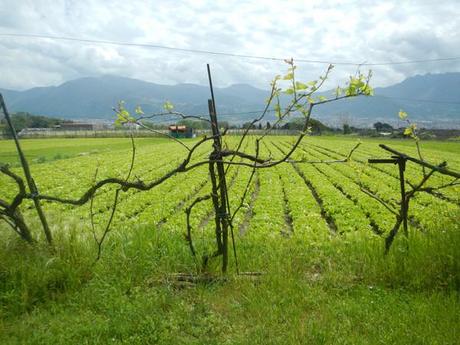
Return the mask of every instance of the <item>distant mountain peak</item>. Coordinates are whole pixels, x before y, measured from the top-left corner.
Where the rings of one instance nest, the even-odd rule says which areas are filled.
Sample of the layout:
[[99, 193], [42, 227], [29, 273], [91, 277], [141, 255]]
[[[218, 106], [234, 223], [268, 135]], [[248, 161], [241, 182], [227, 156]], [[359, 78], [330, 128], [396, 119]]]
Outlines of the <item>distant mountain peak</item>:
[[[192, 114], [202, 114], [208, 111], [207, 100], [210, 96], [208, 86], [186, 83], [175, 85], [163, 85], [111, 74], [96, 75], [68, 81], [58, 86], [35, 88], [23, 91], [1, 90], [11, 111], [26, 111], [34, 114], [73, 119], [104, 119], [113, 118], [112, 108], [122, 98], [130, 108], [140, 104], [147, 113], [161, 111], [164, 101], [169, 100], [175, 104], [177, 110]], [[413, 119], [432, 120], [460, 121], [460, 72], [416, 75], [394, 85], [382, 88], [376, 88], [376, 95], [372, 97], [362, 97], [329, 104], [316, 108], [314, 112], [324, 117], [347, 116], [360, 121], [390, 120], [395, 118], [400, 108], [406, 110]], [[262, 90], [245, 83], [241, 83], [215, 89], [218, 111], [228, 113], [242, 113], [263, 109], [269, 90]], [[252, 119], [253, 114], [239, 114], [224, 119], [234, 122], [244, 122]]]

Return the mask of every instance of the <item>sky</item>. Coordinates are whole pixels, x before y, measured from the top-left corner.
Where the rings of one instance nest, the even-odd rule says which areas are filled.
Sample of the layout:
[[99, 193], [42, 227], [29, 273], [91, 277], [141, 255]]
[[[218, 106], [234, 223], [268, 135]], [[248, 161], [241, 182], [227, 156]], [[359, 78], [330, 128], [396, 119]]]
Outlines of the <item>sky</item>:
[[[180, 48], [272, 57], [360, 63], [368, 63], [460, 57], [460, 0], [414, 1], [403, 0], [349, 1], [318, 1], [314, 0], [292, 1], [234, 1], [202, 0], [184, 1], [162, 0], [158, 1], [40, 0], [0, 0], [0, 88], [22, 90], [34, 87], [57, 85], [76, 78], [109, 74], [140, 79], [161, 84], [195, 83], [205, 85], [207, 81], [206, 63], [211, 63], [214, 85], [222, 87], [243, 82], [260, 88], [269, 88], [269, 83], [275, 75], [284, 73], [287, 65], [280, 61], [210, 55], [159, 49], [32, 38], [2, 36], [2, 34], [29, 34], [158, 45]], [[460, 72], [460, 59], [450, 61], [380, 66], [360, 66], [361, 71], [373, 70], [372, 85], [387, 86], [418, 74], [452, 72]], [[304, 81], [316, 79], [326, 70], [327, 64], [298, 62], [297, 78]], [[357, 66], [337, 65], [325, 87], [343, 85], [349, 75], [356, 72]]]

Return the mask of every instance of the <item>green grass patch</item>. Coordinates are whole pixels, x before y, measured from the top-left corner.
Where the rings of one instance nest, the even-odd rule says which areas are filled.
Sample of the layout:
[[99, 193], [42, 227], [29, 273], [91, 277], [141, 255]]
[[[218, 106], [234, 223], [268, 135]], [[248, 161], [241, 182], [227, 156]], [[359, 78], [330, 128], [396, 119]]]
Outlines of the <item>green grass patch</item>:
[[[39, 163], [85, 155], [104, 154], [131, 149], [131, 142], [130, 138], [61, 138], [59, 139], [51, 138], [49, 139], [24, 139], [20, 141], [23, 150], [31, 163]], [[19, 161], [17, 154], [16, 148], [12, 140], [0, 140], [0, 162], [18, 165]], [[149, 146], [156, 143], [165, 143], [168, 139], [162, 138], [136, 138], [136, 147]]]
[[46, 247], [32, 248], [14, 240], [2, 243], [0, 267], [1, 278], [0, 299], [1, 303], [0, 344], [47, 344], [52, 343], [73, 344], [144, 344], [148, 343], [171, 344], [392, 344], [456, 344], [460, 329], [459, 276], [459, 232], [452, 228], [445, 237], [430, 237], [414, 235], [409, 252], [398, 242], [388, 257], [382, 257], [382, 239], [372, 237], [365, 241], [351, 236], [345, 241], [336, 238], [320, 243], [312, 243], [300, 238], [272, 239], [262, 242], [241, 241], [239, 252], [242, 269], [260, 270], [265, 273], [259, 277], [238, 276], [232, 273], [224, 280], [206, 284], [183, 285], [170, 278], [170, 272], [193, 272], [195, 267], [185, 242], [179, 234], [161, 233], [148, 227], [114, 232], [106, 244], [101, 261], [94, 263], [95, 249], [90, 237], [85, 240], [75, 234], [57, 238], [58, 252], [52, 255]]
[[[332, 234], [321, 216], [319, 207], [300, 177], [289, 184], [289, 176], [296, 171], [285, 168], [282, 179], [276, 170], [257, 176], [261, 181], [246, 234], [236, 238], [240, 271], [261, 272], [260, 276], [237, 276], [232, 258], [230, 272], [225, 278], [219, 275], [220, 259], [212, 259], [207, 272], [217, 280], [193, 284], [177, 282], [172, 273], [195, 273], [197, 269], [184, 238], [183, 211], [179, 206], [208, 191], [209, 184], [197, 193], [194, 187], [203, 181], [203, 175], [190, 175], [160, 190], [161, 195], [128, 193], [118, 210], [126, 218], [116, 218], [103, 249], [101, 261], [95, 262], [96, 248], [88, 222], [88, 206], [73, 209], [44, 202], [55, 239], [54, 251], [43, 244], [39, 223], [30, 203], [20, 206], [39, 243], [32, 246], [21, 242], [5, 223], [0, 223], [0, 344], [457, 344], [460, 332], [460, 226], [455, 220], [458, 213], [453, 191], [448, 202], [428, 195], [413, 202], [411, 210], [418, 217], [434, 208], [433, 221], [425, 222], [419, 230], [411, 225], [409, 242], [399, 233], [388, 256], [383, 255], [384, 238], [373, 234], [366, 217], [353, 229]], [[105, 139], [55, 139], [22, 141], [25, 152], [33, 163], [91, 154], [105, 159], [99, 174], [116, 175], [130, 164], [130, 140], [125, 138]], [[82, 157], [77, 159], [41, 165], [33, 170], [38, 184], [66, 197], [79, 195], [82, 185], [91, 183], [97, 161]], [[179, 159], [174, 144], [157, 145], [153, 155], [148, 145], [165, 144], [166, 139], [137, 138], [139, 173], [157, 177], [156, 164], [166, 171], [171, 160]], [[201, 203], [194, 213], [194, 236], [197, 250], [209, 250], [214, 243], [211, 221], [202, 227], [197, 226], [210, 211]], [[294, 233], [284, 232], [283, 199], [279, 183], [283, 183], [291, 206], [296, 202], [295, 193], [303, 193], [292, 219], [300, 216], [305, 226], [296, 222]], [[423, 143], [432, 160], [445, 155], [458, 166], [458, 143], [430, 142]], [[365, 139], [362, 149], [380, 155], [377, 144], [382, 142], [405, 151], [414, 152], [413, 142], [406, 140]], [[345, 151], [355, 145], [356, 138], [332, 137], [306, 138], [332, 150]], [[95, 227], [101, 232], [113, 194], [106, 190], [95, 201], [101, 212], [94, 218], [102, 222]], [[332, 204], [330, 216], [350, 218], [341, 199], [320, 195]], [[15, 163], [15, 149], [11, 141], [4, 141], [0, 147], [0, 161]], [[152, 213], [162, 211], [168, 218], [160, 229], [151, 224]], [[383, 191], [395, 184], [391, 177], [373, 172], [372, 176], [380, 176]], [[238, 178], [230, 194], [234, 197], [244, 184]], [[10, 185], [3, 184], [3, 194], [11, 193]], [[307, 212], [312, 205], [316, 205], [315, 216]], [[317, 179], [315, 183], [330, 185], [330, 181]], [[371, 217], [386, 216], [378, 213]], [[382, 150], [382, 157], [389, 156]]]

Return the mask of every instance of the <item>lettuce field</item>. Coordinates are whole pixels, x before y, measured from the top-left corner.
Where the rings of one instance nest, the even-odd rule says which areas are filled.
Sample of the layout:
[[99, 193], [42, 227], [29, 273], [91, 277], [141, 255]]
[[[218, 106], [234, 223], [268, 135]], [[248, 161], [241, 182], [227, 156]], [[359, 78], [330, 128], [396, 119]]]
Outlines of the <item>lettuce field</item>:
[[[460, 234], [460, 186], [436, 189], [450, 181], [446, 176], [434, 174], [425, 191], [416, 194], [411, 202], [408, 215], [409, 235], [407, 240], [400, 231], [388, 255], [384, 255], [384, 240], [394, 225], [396, 219], [387, 206], [398, 208], [400, 183], [397, 166], [393, 164], [368, 164], [368, 158], [389, 158], [390, 154], [377, 146], [382, 143], [410, 155], [417, 155], [416, 148], [410, 140], [363, 139], [348, 161], [341, 162], [357, 144], [357, 138], [337, 137], [306, 137], [289, 161], [271, 168], [254, 171], [243, 165], [229, 165], [227, 175], [229, 205], [240, 207], [233, 220], [233, 240], [229, 257], [229, 276], [213, 279], [221, 263], [211, 257], [203, 273], [210, 278], [206, 282], [174, 279], [177, 274], [194, 274], [204, 256], [212, 253], [215, 244], [212, 200], [197, 203], [190, 214], [190, 227], [196, 256], [191, 255], [187, 238], [186, 210], [194, 200], [209, 193], [210, 181], [207, 165], [178, 174], [149, 191], [129, 190], [119, 192], [116, 212], [112, 212], [115, 187], [108, 185], [98, 190], [91, 202], [78, 207], [44, 200], [43, 207], [58, 245], [53, 253], [39, 240], [38, 250], [20, 240], [6, 222], [0, 222], [0, 343], [125, 344], [163, 343], [168, 344], [191, 343], [266, 344], [301, 343], [386, 344], [390, 343], [455, 344], [460, 336]], [[98, 180], [110, 177], [124, 178], [130, 169], [132, 152], [130, 139], [62, 139], [22, 140], [39, 193], [69, 199], [78, 198]], [[139, 137], [135, 142], [136, 153], [130, 179], [152, 181], [170, 171], [184, 159], [185, 149], [173, 141]], [[425, 160], [434, 164], [447, 160], [449, 169], [460, 171], [460, 143], [427, 141], [421, 144]], [[260, 148], [260, 156], [282, 157], [293, 145], [290, 137], [269, 136]], [[0, 146], [0, 161], [10, 164], [12, 171], [21, 174], [13, 142], [3, 141]], [[42, 236], [40, 224], [31, 201], [25, 201], [21, 210], [36, 239]], [[7, 175], [0, 175], [0, 199], [13, 199], [18, 187]], [[423, 176], [420, 166], [407, 162], [406, 181], [415, 183]], [[197, 163], [211, 152], [211, 143], [199, 147], [194, 159]], [[239, 139], [228, 135], [223, 144], [232, 147]], [[97, 240], [106, 235], [97, 261]], [[250, 138], [246, 143], [245, 152], [252, 152], [253, 146]], [[103, 233], [110, 218], [110, 231]], [[199, 139], [184, 139], [192, 144]]]

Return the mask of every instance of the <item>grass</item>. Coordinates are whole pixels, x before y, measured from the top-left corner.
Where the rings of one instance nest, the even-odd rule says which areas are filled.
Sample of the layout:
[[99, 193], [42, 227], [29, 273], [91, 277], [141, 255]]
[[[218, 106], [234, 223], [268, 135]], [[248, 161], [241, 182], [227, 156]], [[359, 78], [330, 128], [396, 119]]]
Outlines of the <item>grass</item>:
[[[27, 157], [32, 163], [38, 163], [74, 157], [79, 155], [102, 154], [114, 151], [127, 150], [131, 149], [131, 142], [129, 138], [67, 138], [61, 139], [51, 138], [49, 139], [25, 139], [21, 140], [21, 146]], [[19, 164], [16, 148], [12, 140], [0, 140], [0, 162], [9, 163], [15, 165]], [[165, 142], [164, 138], [136, 138], [136, 147], [141, 147], [151, 145], [152, 143]]]
[[85, 240], [73, 233], [57, 239], [59, 251], [53, 256], [46, 247], [32, 248], [14, 239], [1, 244], [0, 271], [1, 276], [0, 295], [1, 307], [0, 344], [144, 344], [148, 343], [171, 344], [406, 344], [456, 344], [460, 329], [459, 260], [460, 235], [457, 228], [452, 227], [441, 237], [412, 235], [410, 251], [406, 251], [402, 241], [397, 242], [389, 257], [382, 257], [382, 241], [375, 236], [365, 240], [351, 236], [347, 241], [336, 238], [320, 243], [310, 243], [305, 238], [271, 239], [249, 243], [242, 241], [239, 250], [242, 270], [262, 270], [266, 273], [260, 277], [239, 277], [231, 273], [226, 281], [184, 286], [168, 278], [170, 272], [192, 272], [194, 265], [184, 241], [180, 236], [157, 232], [147, 227], [113, 233], [104, 250], [103, 259], [94, 265], [95, 249], [89, 238]]

